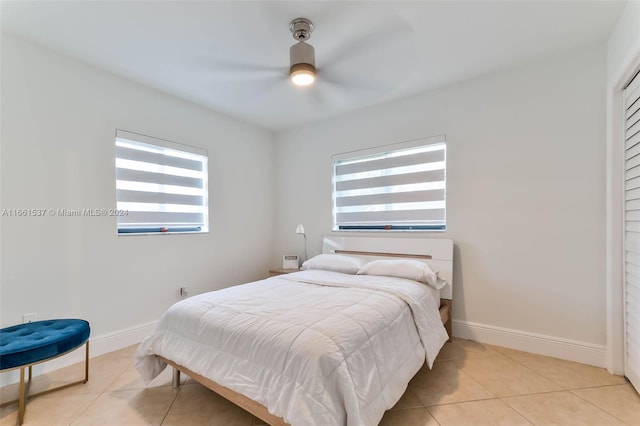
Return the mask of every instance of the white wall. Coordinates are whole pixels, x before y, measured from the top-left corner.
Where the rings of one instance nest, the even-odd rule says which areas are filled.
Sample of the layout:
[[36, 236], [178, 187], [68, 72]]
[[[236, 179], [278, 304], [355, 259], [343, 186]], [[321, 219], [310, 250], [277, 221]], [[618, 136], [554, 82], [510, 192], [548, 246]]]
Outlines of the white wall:
[[186, 284], [194, 294], [265, 277], [271, 264], [274, 211], [273, 134], [82, 64], [13, 36], [2, 34], [1, 175], [1, 209], [26, 208], [115, 208], [114, 134], [117, 127], [208, 149], [209, 175], [210, 233], [195, 235], [118, 236], [114, 217], [2, 217], [1, 290], [1, 326], [20, 323], [24, 313], [37, 312], [40, 318], [78, 317], [90, 320], [93, 338], [111, 336], [157, 320], [170, 304], [178, 300], [178, 287]]
[[605, 314], [605, 49], [599, 44], [543, 60], [506, 72], [499, 73], [280, 133], [276, 144], [277, 206], [275, 263], [283, 254], [301, 252], [302, 239], [294, 234], [296, 223], [303, 223], [309, 236], [309, 256], [320, 252], [322, 235], [331, 234], [331, 154], [440, 134], [447, 135], [447, 232], [427, 233], [411, 236], [452, 238], [456, 246], [454, 278], [454, 327], [458, 335], [594, 364], [604, 365]]
[[622, 222], [623, 212], [623, 160], [624, 156], [623, 105], [622, 90], [640, 66], [640, 1], [636, 0], [627, 4], [607, 42], [607, 212], [607, 356], [606, 365], [610, 372], [617, 374], [624, 374], [623, 305], [623, 257], [622, 242], [623, 226]]
[[624, 10], [611, 34], [607, 43], [607, 77], [608, 81], [618, 78], [627, 72], [629, 67], [637, 57], [640, 50], [640, 1], [636, 0], [630, 0]]

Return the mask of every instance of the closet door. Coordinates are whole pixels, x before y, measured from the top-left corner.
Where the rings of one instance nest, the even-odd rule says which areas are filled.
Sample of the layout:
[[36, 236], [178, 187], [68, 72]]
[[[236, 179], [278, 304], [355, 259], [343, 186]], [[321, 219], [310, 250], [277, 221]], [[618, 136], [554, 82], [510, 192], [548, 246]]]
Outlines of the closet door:
[[625, 111], [625, 234], [624, 242], [625, 256], [625, 289], [624, 293], [625, 325], [625, 375], [636, 389], [640, 391], [640, 75], [638, 73], [624, 91]]

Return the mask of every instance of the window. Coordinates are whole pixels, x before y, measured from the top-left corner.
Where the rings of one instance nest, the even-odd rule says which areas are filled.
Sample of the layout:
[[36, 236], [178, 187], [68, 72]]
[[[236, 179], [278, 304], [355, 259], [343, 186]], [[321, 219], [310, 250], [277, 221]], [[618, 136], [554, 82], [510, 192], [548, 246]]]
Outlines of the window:
[[443, 135], [436, 138], [422, 139], [362, 151], [333, 155], [333, 230], [442, 230], [446, 229], [445, 197], [446, 142]]
[[125, 131], [117, 130], [115, 143], [116, 147], [116, 191], [117, 209], [124, 214], [118, 216], [118, 234], [190, 233], [208, 232], [208, 159], [206, 151], [197, 148]]

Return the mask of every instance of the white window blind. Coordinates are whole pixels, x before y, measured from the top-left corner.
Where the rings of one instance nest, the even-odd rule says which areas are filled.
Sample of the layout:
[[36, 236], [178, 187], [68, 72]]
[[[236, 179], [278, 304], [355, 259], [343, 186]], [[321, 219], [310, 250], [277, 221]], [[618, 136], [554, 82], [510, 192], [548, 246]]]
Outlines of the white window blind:
[[625, 325], [625, 374], [629, 379], [636, 389], [640, 389], [640, 76], [636, 75], [624, 91], [625, 107], [625, 236], [624, 240], [625, 256], [625, 289], [624, 293]]
[[446, 226], [445, 199], [446, 144], [443, 137], [416, 140], [363, 151], [333, 155], [333, 208], [334, 230], [444, 230]]
[[196, 148], [126, 131], [116, 130], [116, 189], [117, 209], [129, 213], [118, 216], [118, 234], [208, 232], [208, 159], [206, 151]]

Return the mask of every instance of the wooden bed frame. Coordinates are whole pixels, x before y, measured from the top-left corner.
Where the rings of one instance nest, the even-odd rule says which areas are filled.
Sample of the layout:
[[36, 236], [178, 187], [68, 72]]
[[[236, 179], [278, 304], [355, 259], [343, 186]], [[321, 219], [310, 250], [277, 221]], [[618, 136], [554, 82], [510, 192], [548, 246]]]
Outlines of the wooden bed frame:
[[[452, 333], [452, 292], [453, 244], [452, 240], [444, 239], [390, 238], [347, 237], [324, 237], [323, 242], [323, 253], [343, 254], [362, 258], [366, 260], [386, 258], [409, 258], [425, 262], [436, 269], [439, 274], [448, 284], [441, 290], [440, 310], [440, 316], [451, 341]], [[247, 397], [221, 385], [187, 368], [161, 356], [155, 355], [161, 360], [173, 368], [173, 376], [172, 385], [175, 389], [180, 386], [180, 372], [184, 373], [204, 386], [270, 425], [275, 426], [291, 426], [281, 418], [271, 414], [265, 406]]]

